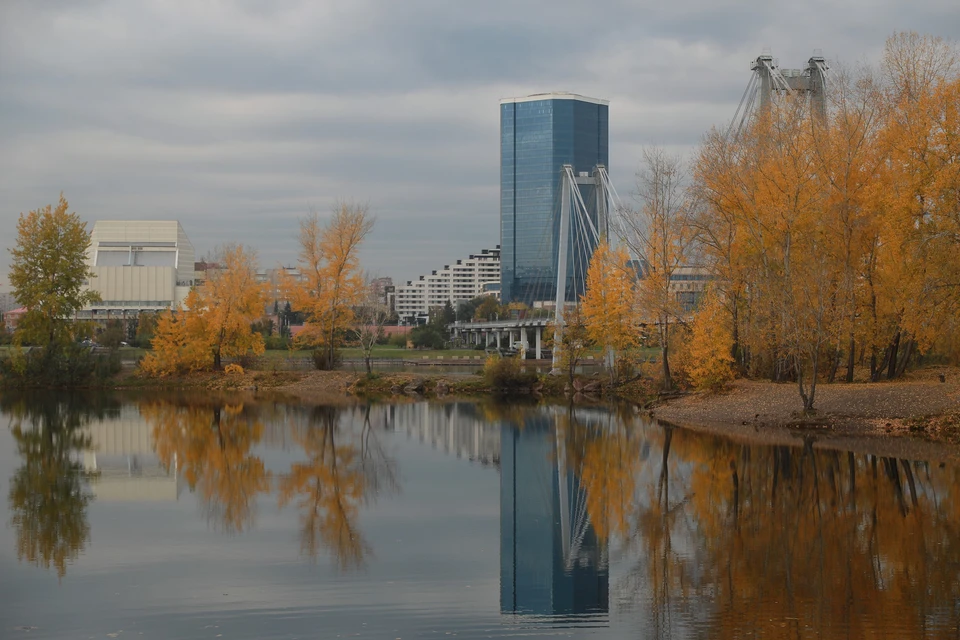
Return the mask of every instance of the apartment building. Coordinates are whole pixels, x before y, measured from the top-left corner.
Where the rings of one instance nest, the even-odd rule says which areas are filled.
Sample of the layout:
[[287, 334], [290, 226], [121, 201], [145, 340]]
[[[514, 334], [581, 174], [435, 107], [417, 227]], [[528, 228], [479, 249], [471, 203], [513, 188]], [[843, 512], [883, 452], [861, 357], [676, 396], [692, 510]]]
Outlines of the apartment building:
[[457, 260], [455, 264], [445, 265], [443, 269], [434, 271], [429, 275], [420, 276], [418, 280], [396, 287], [395, 298], [396, 311], [402, 324], [412, 324], [426, 321], [431, 309], [445, 306], [448, 301], [455, 307], [460, 303], [485, 294], [499, 295], [500, 271], [500, 245], [493, 249], [485, 249], [464, 259]]

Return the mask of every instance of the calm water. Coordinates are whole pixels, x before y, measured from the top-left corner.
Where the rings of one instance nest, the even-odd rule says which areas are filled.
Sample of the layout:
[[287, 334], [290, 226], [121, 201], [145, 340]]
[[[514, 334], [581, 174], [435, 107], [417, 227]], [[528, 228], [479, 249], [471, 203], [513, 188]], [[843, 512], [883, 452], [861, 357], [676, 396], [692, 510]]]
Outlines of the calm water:
[[0, 532], [0, 638], [443, 638], [566, 637], [635, 638], [960, 638], [960, 469], [949, 464], [886, 458], [825, 449], [812, 440], [798, 447], [749, 445], [652, 424], [627, 409], [414, 402], [335, 407], [205, 396], [28, 396], [0, 395], [0, 489], [5, 517]]

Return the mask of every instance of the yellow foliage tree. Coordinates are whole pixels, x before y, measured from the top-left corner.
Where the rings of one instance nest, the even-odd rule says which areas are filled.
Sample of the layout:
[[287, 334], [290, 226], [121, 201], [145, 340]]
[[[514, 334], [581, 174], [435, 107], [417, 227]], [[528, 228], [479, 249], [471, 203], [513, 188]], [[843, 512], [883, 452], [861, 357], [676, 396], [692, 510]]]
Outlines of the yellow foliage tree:
[[715, 292], [709, 292], [695, 316], [691, 326], [689, 338], [685, 345], [686, 355], [685, 361], [687, 374], [694, 386], [701, 389], [718, 390], [734, 379], [735, 373], [733, 368], [734, 360], [732, 353], [733, 339], [731, 330], [728, 325], [729, 318], [721, 299]]
[[157, 323], [152, 352], [147, 355], [141, 365], [144, 372], [155, 375], [166, 375], [213, 368], [220, 370], [223, 356], [230, 357], [264, 353], [263, 335], [252, 331], [251, 324], [263, 314], [266, 296], [265, 285], [256, 282], [254, 253], [240, 245], [224, 247], [220, 252], [219, 268], [211, 271], [202, 286], [192, 289], [185, 302], [186, 308], [162, 314]]
[[353, 307], [363, 301], [364, 283], [358, 253], [360, 245], [372, 229], [373, 223], [366, 206], [341, 202], [336, 205], [331, 219], [324, 226], [316, 213], [300, 222], [299, 243], [301, 248], [299, 258], [303, 280], [295, 281], [289, 277], [284, 281], [288, 297], [293, 308], [304, 313], [306, 317], [305, 327], [297, 336], [297, 343], [319, 347], [321, 357], [318, 362], [325, 368], [333, 368], [337, 360], [337, 351], [343, 334], [354, 322]]
[[[604, 348], [605, 352], [622, 357], [639, 342], [639, 320], [634, 285], [635, 275], [625, 248], [611, 249], [606, 240], [602, 240], [591, 259], [587, 274], [586, 291], [581, 300], [583, 322], [590, 340]], [[609, 362], [611, 379], [616, 378], [616, 367], [614, 362]]]
[[870, 361], [871, 379], [899, 377], [915, 352], [938, 344], [950, 350], [945, 335], [955, 330], [960, 312], [960, 262], [954, 257], [960, 236], [956, 194], [960, 191], [960, 171], [955, 160], [960, 150], [960, 49], [938, 38], [903, 32], [888, 39], [881, 76], [869, 70], [834, 73], [825, 117], [799, 96], [776, 96], [760, 111], [746, 129], [733, 136], [712, 131], [701, 148], [696, 167], [696, 192], [703, 205], [696, 222], [704, 251], [731, 316], [735, 354], [752, 374], [796, 379], [804, 410], [813, 410], [818, 379], [832, 380], [845, 359], [847, 381], [852, 381], [858, 354]]

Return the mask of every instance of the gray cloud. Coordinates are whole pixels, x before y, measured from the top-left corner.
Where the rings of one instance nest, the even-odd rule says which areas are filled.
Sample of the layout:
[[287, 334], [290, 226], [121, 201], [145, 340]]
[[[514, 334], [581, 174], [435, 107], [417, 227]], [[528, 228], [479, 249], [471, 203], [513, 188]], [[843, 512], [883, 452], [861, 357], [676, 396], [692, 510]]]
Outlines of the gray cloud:
[[949, 36], [960, 31], [960, 11], [953, 0], [815, 2], [758, 4], [732, 0], [661, 3], [614, 0], [589, 4], [567, 0], [493, 0], [471, 4], [446, 0], [361, 0], [207, 3], [115, 0], [41, 3], [14, 0], [0, 4], [0, 272], [5, 269], [18, 214], [54, 201], [61, 189], [83, 218], [178, 218], [201, 253], [227, 240], [256, 246], [265, 264], [294, 260], [297, 218], [314, 209], [324, 212], [338, 197], [367, 202], [379, 220], [362, 256], [368, 269], [404, 281], [499, 241], [499, 98], [542, 91], [569, 90], [611, 99], [611, 172], [624, 197], [630, 193], [641, 146], [652, 143], [690, 152], [710, 126], [723, 125], [731, 116], [749, 77], [749, 61], [768, 45], [786, 66], [801, 66], [816, 47], [832, 59], [877, 61], [886, 36], [900, 28]]

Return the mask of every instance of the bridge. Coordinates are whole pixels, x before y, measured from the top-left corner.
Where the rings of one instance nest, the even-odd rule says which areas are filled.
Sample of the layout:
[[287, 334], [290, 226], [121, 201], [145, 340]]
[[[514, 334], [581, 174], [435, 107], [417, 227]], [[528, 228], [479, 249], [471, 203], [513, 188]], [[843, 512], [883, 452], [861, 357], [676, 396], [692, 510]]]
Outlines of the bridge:
[[483, 345], [488, 348], [507, 349], [515, 349], [524, 353], [528, 352], [532, 346], [536, 360], [544, 359], [545, 351], [543, 344], [543, 331], [552, 322], [554, 318], [536, 318], [532, 319], [518, 319], [466, 322], [456, 322], [449, 326], [453, 340], [463, 339], [468, 345]]

